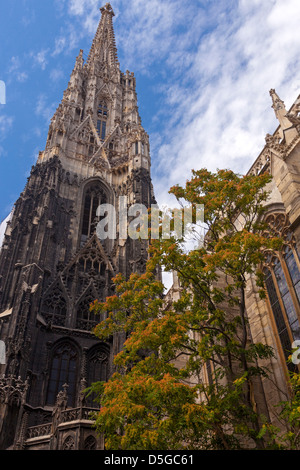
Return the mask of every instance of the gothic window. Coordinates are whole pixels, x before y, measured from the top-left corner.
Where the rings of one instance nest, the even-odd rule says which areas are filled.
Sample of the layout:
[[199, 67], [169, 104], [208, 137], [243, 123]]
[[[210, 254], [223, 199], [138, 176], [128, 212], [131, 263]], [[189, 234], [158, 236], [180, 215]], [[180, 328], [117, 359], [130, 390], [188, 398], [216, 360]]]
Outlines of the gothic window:
[[97, 444], [96, 440], [94, 436], [90, 436], [88, 437], [87, 437], [84, 443], [84, 450], [96, 450], [97, 446]]
[[[270, 232], [272, 236], [277, 235], [281, 237], [285, 242], [282, 250], [276, 254], [270, 253], [266, 256], [265, 266], [263, 271], [264, 275], [266, 289], [276, 328], [283, 352], [286, 360], [290, 356], [292, 348], [292, 343], [296, 340], [300, 340], [300, 316], [299, 311], [300, 289], [300, 264], [293, 237], [293, 233], [289, 229], [289, 224], [285, 214], [273, 214], [267, 218], [270, 228]], [[294, 364], [287, 364], [290, 369], [294, 369]]]
[[67, 309], [66, 301], [59, 286], [58, 285], [51, 290], [44, 300], [42, 304], [41, 311], [43, 316], [47, 322], [59, 326], [65, 326], [66, 315]]
[[299, 323], [295, 305], [294, 305], [292, 297], [291, 292], [287, 283], [285, 275], [283, 271], [283, 268], [278, 258], [275, 258], [274, 261], [274, 268], [273, 268], [280, 294], [286, 313], [288, 320], [290, 326], [293, 334], [293, 339], [300, 339], [299, 330]]
[[62, 450], [75, 450], [75, 442], [73, 437], [72, 436], [68, 436], [65, 440], [63, 444]]
[[100, 138], [103, 142], [105, 140], [106, 130], [106, 121], [103, 121], [98, 119], [97, 122], [97, 131]]
[[78, 304], [77, 313], [77, 319], [76, 328], [83, 330], [91, 331], [97, 324], [97, 319], [94, 313], [90, 311], [90, 305], [94, 302], [96, 297], [91, 289]]
[[[89, 352], [87, 364], [88, 364], [87, 377], [87, 382], [89, 387], [93, 383], [101, 381], [102, 382], [106, 382], [108, 379], [108, 362], [109, 350], [105, 345], [101, 345]], [[95, 401], [95, 397], [92, 393], [87, 399], [87, 405], [91, 407], [98, 407]]]
[[212, 365], [210, 360], [209, 360], [207, 361], [206, 362], [206, 368], [208, 383], [209, 386], [212, 386], [213, 384], [212, 366]]
[[101, 101], [98, 106], [98, 117], [102, 117], [102, 116], [106, 118], [108, 114], [108, 110], [106, 102], [102, 101]]
[[86, 190], [84, 198], [84, 209], [82, 222], [81, 237], [81, 245], [85, 243], [88, 238], [92, 235], [96, 227], [97, 221], [96, 215], [97, 209], [99, 205], [107, 202], [106, 196], [98, 184], [90, 187]]
[[275, 285], [271, 271], [265, 267], [264, 272], [265, 278], [265, 282], [270, 304], [273, 314], [278, 334], [281, 344], [286, 360], [290, 354], [291, 348], [291, 341], [290, 336], [288, 331], [288, 327], [284, 317], [283, 311]]
[[63, 385], [68, 384], [68, 406], [75, 406], [76, 390], [77, 374], [79, 363], [79, 357], [76, 348], [68, 342], [66, 342], [56, 348], [53, 353], [51, 363], [48, 388], [47, 397], [47, 404], [51, 406], [55, 404], [58, 393], [63, 389]]
[[299, 302], [300, 302], [300, 272], [298, 268], [296, 260], [297, 252], [295, 254], [290, 246], [286, 246], [284, 252], [284, 256], [285, 262], [287, 266], [292, 283]]
[[138, 141], [136, 141], [135, 144], [135, 153], [137, 156], [138, 152]]
[[100, 101], [98, 106], [97, 113], [97, 131], [99, 136], [102, 141], [105, 139], [106, 133], [106, 123], [108, 115], [108, 110], [107, 103], [104, 101]]

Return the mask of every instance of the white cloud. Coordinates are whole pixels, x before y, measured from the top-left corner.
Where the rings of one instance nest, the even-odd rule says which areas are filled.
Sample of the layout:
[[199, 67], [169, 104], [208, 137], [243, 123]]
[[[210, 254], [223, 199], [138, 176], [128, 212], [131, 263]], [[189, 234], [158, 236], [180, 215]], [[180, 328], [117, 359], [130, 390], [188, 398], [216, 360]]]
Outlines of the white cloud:
[[35, 114], [38, 116], [42, 117], [45, 121], [48, 126], [50, 123], [51, 118], [52, 118], [56, 108], [56, 104], [55, 103], [49, 104], [47, 102], [47, 98], [45, 94], [41, 94], [38, 98], [35, 110]]
[[202, 38], [190, 66], [186, 71], [185, 78], [189, 77], [191, 86], [187, 87], [184, 81], [169, 86], [166, 98], [172, 112], [176, 102], [176, 112], [180, 117], [174, 127], [166, 129], [163, 140], [167, 141], [169, 145], [162, 145], [158, 150], [159, 165], [155, 175], [154, 187], [158, 189], [158, 194], [164, 202], [168, 197], [164, 189], [178, 182], [183, 184], [190, 175], [190, 169], [206, 167], [213, 171], [219, 168], [229, 167], [240, 173], [247, 171], [264, 145], [264, 136], [269, 132], [273, 132], [278, 125], [271, 107], [271, 100], [268, 92], [270, 88], [276, 88], [288, 109], [299, 93], [300, 85], [300, 29], [296, 26], [300, 18], [300, 2], [293, 0], [269, 0], [265, 2], [239, 2], [239, 8], [234, 11], [234, 22], [230, 24], [233, 12], [223, 15], [216, 26]]
[[27, 80], [28, 76], [27, 71], [26, 73], [23, 69], [22, 71], [22, 66], [20, 58], [16, 56], [13, 56], [10, 61], [7, 73], [8, 73], [8, 83], [10, 83], [14, 77], [18, 82], [23, 82]]
[[[160, 126], [154, 135], [150, 135], [152, 144], [152, 170], [155, 192], [159, 202], [169, 202], [168, 188], [177, 183], [184, 183], [190, 176], [190, 170], [206, 166], [213, 171], [219, 168], [229, 167], [240, 173], [246, 172], [264, 146], [264, 135], [275, 130], [278, 124], [272, 109], [269, 89], [275, 87], [288, 109], [299, 93], [300, 87], [300, 4], [299, 0], [222, 0], [215, 2], [208, 0], [133, 0], [129, 3], [124, 0], [115, 0], [112, 4], [116, 17], [114, 21], [121, 68], [146, 73], [153, 78], [153, 86], [157, 88], [161, 105], [159, 114]], [[98, 0], [68, 0], [68, 10], [71, 18], [80, 20], [80, 35], [94, 35], [100, 17]]]
[[0, 118], [0, 141], [4, 140], [4, 139], [11, 128], [13, 123], [14, 118], [9, 116], [3, 115], [1, 115]]
[[39, 66], [42, 70], [45, 70], [48, 63], [47, 56], [49, 49], [43, 49], [38, 52], [31, 52], [30, 54], [30, 58], [31, 56], [33, 60], [35, 64], [35, 65]]
[[66, 37], [62, 36], [63, 37], [56, 38], [55, 41], [55, 47], [53, 53], [52, 51], [52, 56], [55, 56], [59, 54], [66, 49], [67, 41]]
[[70, 0], [69, 3], [69, 10], [71, 14], [76, 15], [83, 15], [85, 12], [87, 7], [91, 5], [91, 4], [95, 4], [97, 3], [96, 1], [84, 0]]
[[36, 13], [34, 9], [28, 7], [26, 8], [25, 9], [25, 13], [22, 18], [21, 21], [22, 24], [26, 27], [27, 27], [36, 21]]
[[[0, 115], [0, 142], [3, 142], [7, 136], [11, 129], [14, 121], [14, 118], [3, 114], [4, 115]], [[5, 149], [1, 144], [0, 147], [0, 157], [5, 156], [7, 155], [7, 151]]]
[[65, 76], [64, 72], [60, 69], [58, 68], [54, 68], [50, 73], [50, 79], [55, 82], [59, 81], [60, 80], [65, 77]]

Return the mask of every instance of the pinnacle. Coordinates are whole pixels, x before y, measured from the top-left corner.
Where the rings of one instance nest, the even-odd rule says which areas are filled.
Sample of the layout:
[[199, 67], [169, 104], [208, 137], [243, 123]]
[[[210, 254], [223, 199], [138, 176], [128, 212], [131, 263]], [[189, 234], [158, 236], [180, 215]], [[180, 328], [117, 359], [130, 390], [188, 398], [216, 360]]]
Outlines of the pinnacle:
[[112, 19], [115, 15], [110, 4], [111, 3], [106, 3], [104, 7], [100, 8], [101, 14], [101, 18], [99, 24], [90, 52], [87, 63], [88, 67], [92, 63], [104, 64], [105, 63], [110, 67], [118, 67], [117, 51], [115, 43], [115, 39], [113, 27], [113, 21]]
[[292, 122], [290, 119], [291, 115], [288, 115], [285, 105], [284, 101], [282, 101], [276, 92], [275, 89], [270, 89], [270, 93], [272, 100], [272, 107], [274, 110], [276, 117], [278, 120], [281, 128], [281, 132], [283, 132], [291, 128], [292, 124]]
[[100, 10], [102, 14], [102, 15], [106, 12], [112, 14], [112, 16], [116, 16], [115, 15], [112, 8], [110, 3], [106, 3], [104, 7], [100, 8]]
[[276, 92], [275, 89], [271, 89], [270, 92], [269, 92], [272, 99], [273, 105], [272, 107], [277, 110], [283, 108], [284, 108], [284, 103], [280, 98]]

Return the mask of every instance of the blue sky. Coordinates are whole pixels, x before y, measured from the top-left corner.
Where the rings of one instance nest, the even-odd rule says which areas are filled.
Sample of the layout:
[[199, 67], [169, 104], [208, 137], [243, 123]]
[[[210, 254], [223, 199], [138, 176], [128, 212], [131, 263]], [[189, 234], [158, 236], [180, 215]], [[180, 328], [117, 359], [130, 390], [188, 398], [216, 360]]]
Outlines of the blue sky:
[[[144, 127], [150, 136], [154, 188], [159, 203], [166, 204], [170, 202], [168, 190], [171, 185], [184, 182], [190, 175], [190, 170], [205, 167], [212, 170], [229, 167], [240, 173], [246, 172], [264, 146], [264, 136], [276, 129], [277, 123], [271, 107], [269, 89], [274, 87], [289, 108], [300, 92], [300, 0], [113, 0], [111, 3], [115, 13], [114, 26], [121, 70], [135, 72], [140, 113]], [[0, 221], [5, 217], [23, 189], [31, 168], [35, 163], [39, 151], [44, 149], [50, 120], [61, 99], [80, 48], [87, 55], [100, 18], [99, 8], [106, 2], [97, 0], [1, 0], [0, 33], [0, 79], [6, 83], [6, 105], [0, 105]]]

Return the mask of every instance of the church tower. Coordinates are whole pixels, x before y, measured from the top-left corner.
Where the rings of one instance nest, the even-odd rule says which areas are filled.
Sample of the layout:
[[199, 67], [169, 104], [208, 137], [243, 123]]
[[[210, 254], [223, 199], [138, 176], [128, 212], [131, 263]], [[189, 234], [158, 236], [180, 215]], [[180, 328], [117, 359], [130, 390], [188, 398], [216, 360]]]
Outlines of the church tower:
[[[137, 104], [136, 83], [133, 73], [120, 71], [113, 28], [113, 10], [108, 2], [101, 10], [101, 19], [86, 63], [80, 50], [68, 86], [50, 124], [45, 150], [40, 153], [24, 190], [15, 204], [12, 217], [7, 227], [0, 255], [0, 339], [5, 345], [6, 353], [5, 364], [0, 365], [0, 449], [102, 449], [104, 444], [96, 434], [88, 417], [91, 409], [96, 408], [95, 402], [86, 398], [82, 391], [92, 382], [108, 379], [112, 372], [113, 357], [122, 347], [124, 339], [121, 335], [113, 337], [109, 343], [101, 343], [92, 332], [93, 327], [102, 320], [89, 312], [89, 304], [96, 299], [103, 300], [114, 292], [112, 278], [120, 271], [127, 277], [133, 272], [143, 272], [147, 258], [147, 241], [128, 237], [121, 228], [119, 210], [136, 203], [147, 207], [155, 203], [151, 181], [149, 138], [142, 126]], [[114, 207], [116, 215], [115, 237], [100, 239], [96, 229], [101, 217], [97, 209], [105, 203]]]

